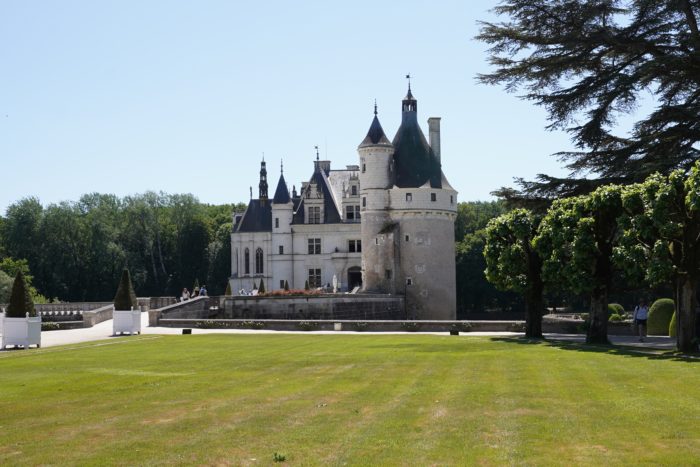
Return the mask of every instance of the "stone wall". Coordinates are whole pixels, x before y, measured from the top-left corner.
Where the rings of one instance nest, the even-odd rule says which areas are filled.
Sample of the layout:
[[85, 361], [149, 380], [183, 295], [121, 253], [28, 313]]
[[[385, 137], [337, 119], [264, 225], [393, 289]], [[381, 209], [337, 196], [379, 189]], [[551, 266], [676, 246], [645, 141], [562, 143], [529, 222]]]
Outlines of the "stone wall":
[[181, 328], [242, 329], [292, 331], [340, 331], [371, 332], [456, 332], [467, 334], [471, 332], [521, 332], [524, 327], [524, 322], [503, 321], [420, 321], [386, 320], [365, 321], [357, 320], [278, 320], [272, 319], [256, 320], [234, 319], [213, 319], [209, 320], [193, 319], [160, 319], [159, 326]]
[[298, 320], [321, 319], [335, 320], [344, 319], [364, 320], [401, 319], [405, 317], [403, 297], [382, 295], [363, 295], [325, 294], [320, 296], [282, 297], [245, 297], [241, 296], [225, 297], [223, 310], [219, 317], [227, 319], [294, 319]]
[[220, 307], [221, 297], [198, 297], [183, 302], [179, 302], [157, 309], [149, 309], [149, 326], [158, 326], [161, 319], [209, 319], [217, 317], [220, 312]]

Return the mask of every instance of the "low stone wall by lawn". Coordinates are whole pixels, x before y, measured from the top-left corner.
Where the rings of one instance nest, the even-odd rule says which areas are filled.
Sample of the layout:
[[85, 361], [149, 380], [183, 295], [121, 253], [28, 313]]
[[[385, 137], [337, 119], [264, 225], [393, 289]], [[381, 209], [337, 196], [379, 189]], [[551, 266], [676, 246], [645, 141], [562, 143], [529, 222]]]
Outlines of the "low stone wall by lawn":
[[422, 321], [400, 320], [375, 320], [371, 321], [351, 320], [280, 320], [264, 319], [258, 320], [236, 319], [174, 319], [164, 318], [159, 320], [159, 326], [179, 328], [236, 329], [261, 329], [287, 331], [330, 331], [405, 332], [409, 331], [424, 332], [522, 332], [524, 328], [524, 322], [520, 321]]
[[322, 294], [318, 295], [292, 296], [242, 296], [224, 297], [223, 304], [223, 313], [219, 316], [226, 319], [319, 320], [399, 320], [405, 318], [404, 300], [402, 296], [371, 294]]
[[[576, 319], [568, 317], [560, 317], [553, 315], [548, 315], [543, 318], [543, 333], [550, 333], [577, 334], [585, 334], [585, 321], [580, 319]], [[636, 330], [631, 323], [619, 322], [608, 322], [608, 335], [616, 335], [627, 336], [636, 335]]]

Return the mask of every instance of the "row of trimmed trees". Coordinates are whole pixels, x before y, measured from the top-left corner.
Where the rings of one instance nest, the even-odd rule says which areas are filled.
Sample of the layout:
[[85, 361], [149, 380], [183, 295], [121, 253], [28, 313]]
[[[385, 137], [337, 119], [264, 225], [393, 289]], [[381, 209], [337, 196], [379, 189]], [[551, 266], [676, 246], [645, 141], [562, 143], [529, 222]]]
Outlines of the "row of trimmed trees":
[[641, 183], [626, 186], [610, 185], [601, 187], [589, 194], [556, 200], [546, 212], [538, 213], [519, 208], [492, 220], [487, 227], [484, 253], [487, 279], [500, 288], [521, 293], [526, 301], [526, 337], [542, 337], [543, 294], [546, 290], [588, 294], [590, 301], [589, 325], [587, 333], [587, 343], [607, 343], [608, 299], [616, 274], [622, 274], [630, 281], [654, 286], [665, 283], [675, 284], [677, 310], [677, 348], [682, 351], [697, 351], [696, 326], [697, 288], [700, 277], [700, 161], [688, 172], [677, 170], [667, 176], [654, 174]]

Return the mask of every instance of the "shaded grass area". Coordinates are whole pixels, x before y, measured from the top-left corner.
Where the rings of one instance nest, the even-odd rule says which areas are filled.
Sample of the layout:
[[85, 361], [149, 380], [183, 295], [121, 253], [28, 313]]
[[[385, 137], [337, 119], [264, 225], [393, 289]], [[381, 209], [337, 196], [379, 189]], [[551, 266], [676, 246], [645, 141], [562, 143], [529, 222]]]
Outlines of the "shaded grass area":
[[362, 336], [332, 335], [195, 335], [191, 336], [142, 336], [79, 345], [0, 354], [0, 465], [27, 464], [193, 464], [271, 465], [274, 452], [283, 453], [291, 465], [700, 465], [700, 361], [661, 354], [647, 355], [625, 349], [507, 339], [421, 335]]

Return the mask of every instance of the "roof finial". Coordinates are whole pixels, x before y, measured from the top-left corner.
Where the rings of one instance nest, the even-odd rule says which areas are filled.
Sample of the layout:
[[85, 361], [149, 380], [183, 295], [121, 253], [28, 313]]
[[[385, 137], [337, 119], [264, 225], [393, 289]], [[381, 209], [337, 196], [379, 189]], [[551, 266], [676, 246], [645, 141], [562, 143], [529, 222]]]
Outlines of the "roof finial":
[[250, 193], [250, 199], [252, 199], [252, 186], [249, 187]]
[[374, 104], [374, 115], [377, 116], [377, 102], [375, 97]]
[[262, 152], [262, 162], [266, 161], [264, 159], [264, 152]]
[[410, 94], [411, 89], [411, 85], [410, 78], [411, 78], [410, 73], [406, 75], [406, 79], [408, 80], [408, 90]]
[[282, 175], [283, 173], [283, 159], [281, 159], [280, 167], [281, 173]]
[[319, 149], [318, 145], [315, 146], [316, 154], [316, 160], [319, 161]]

